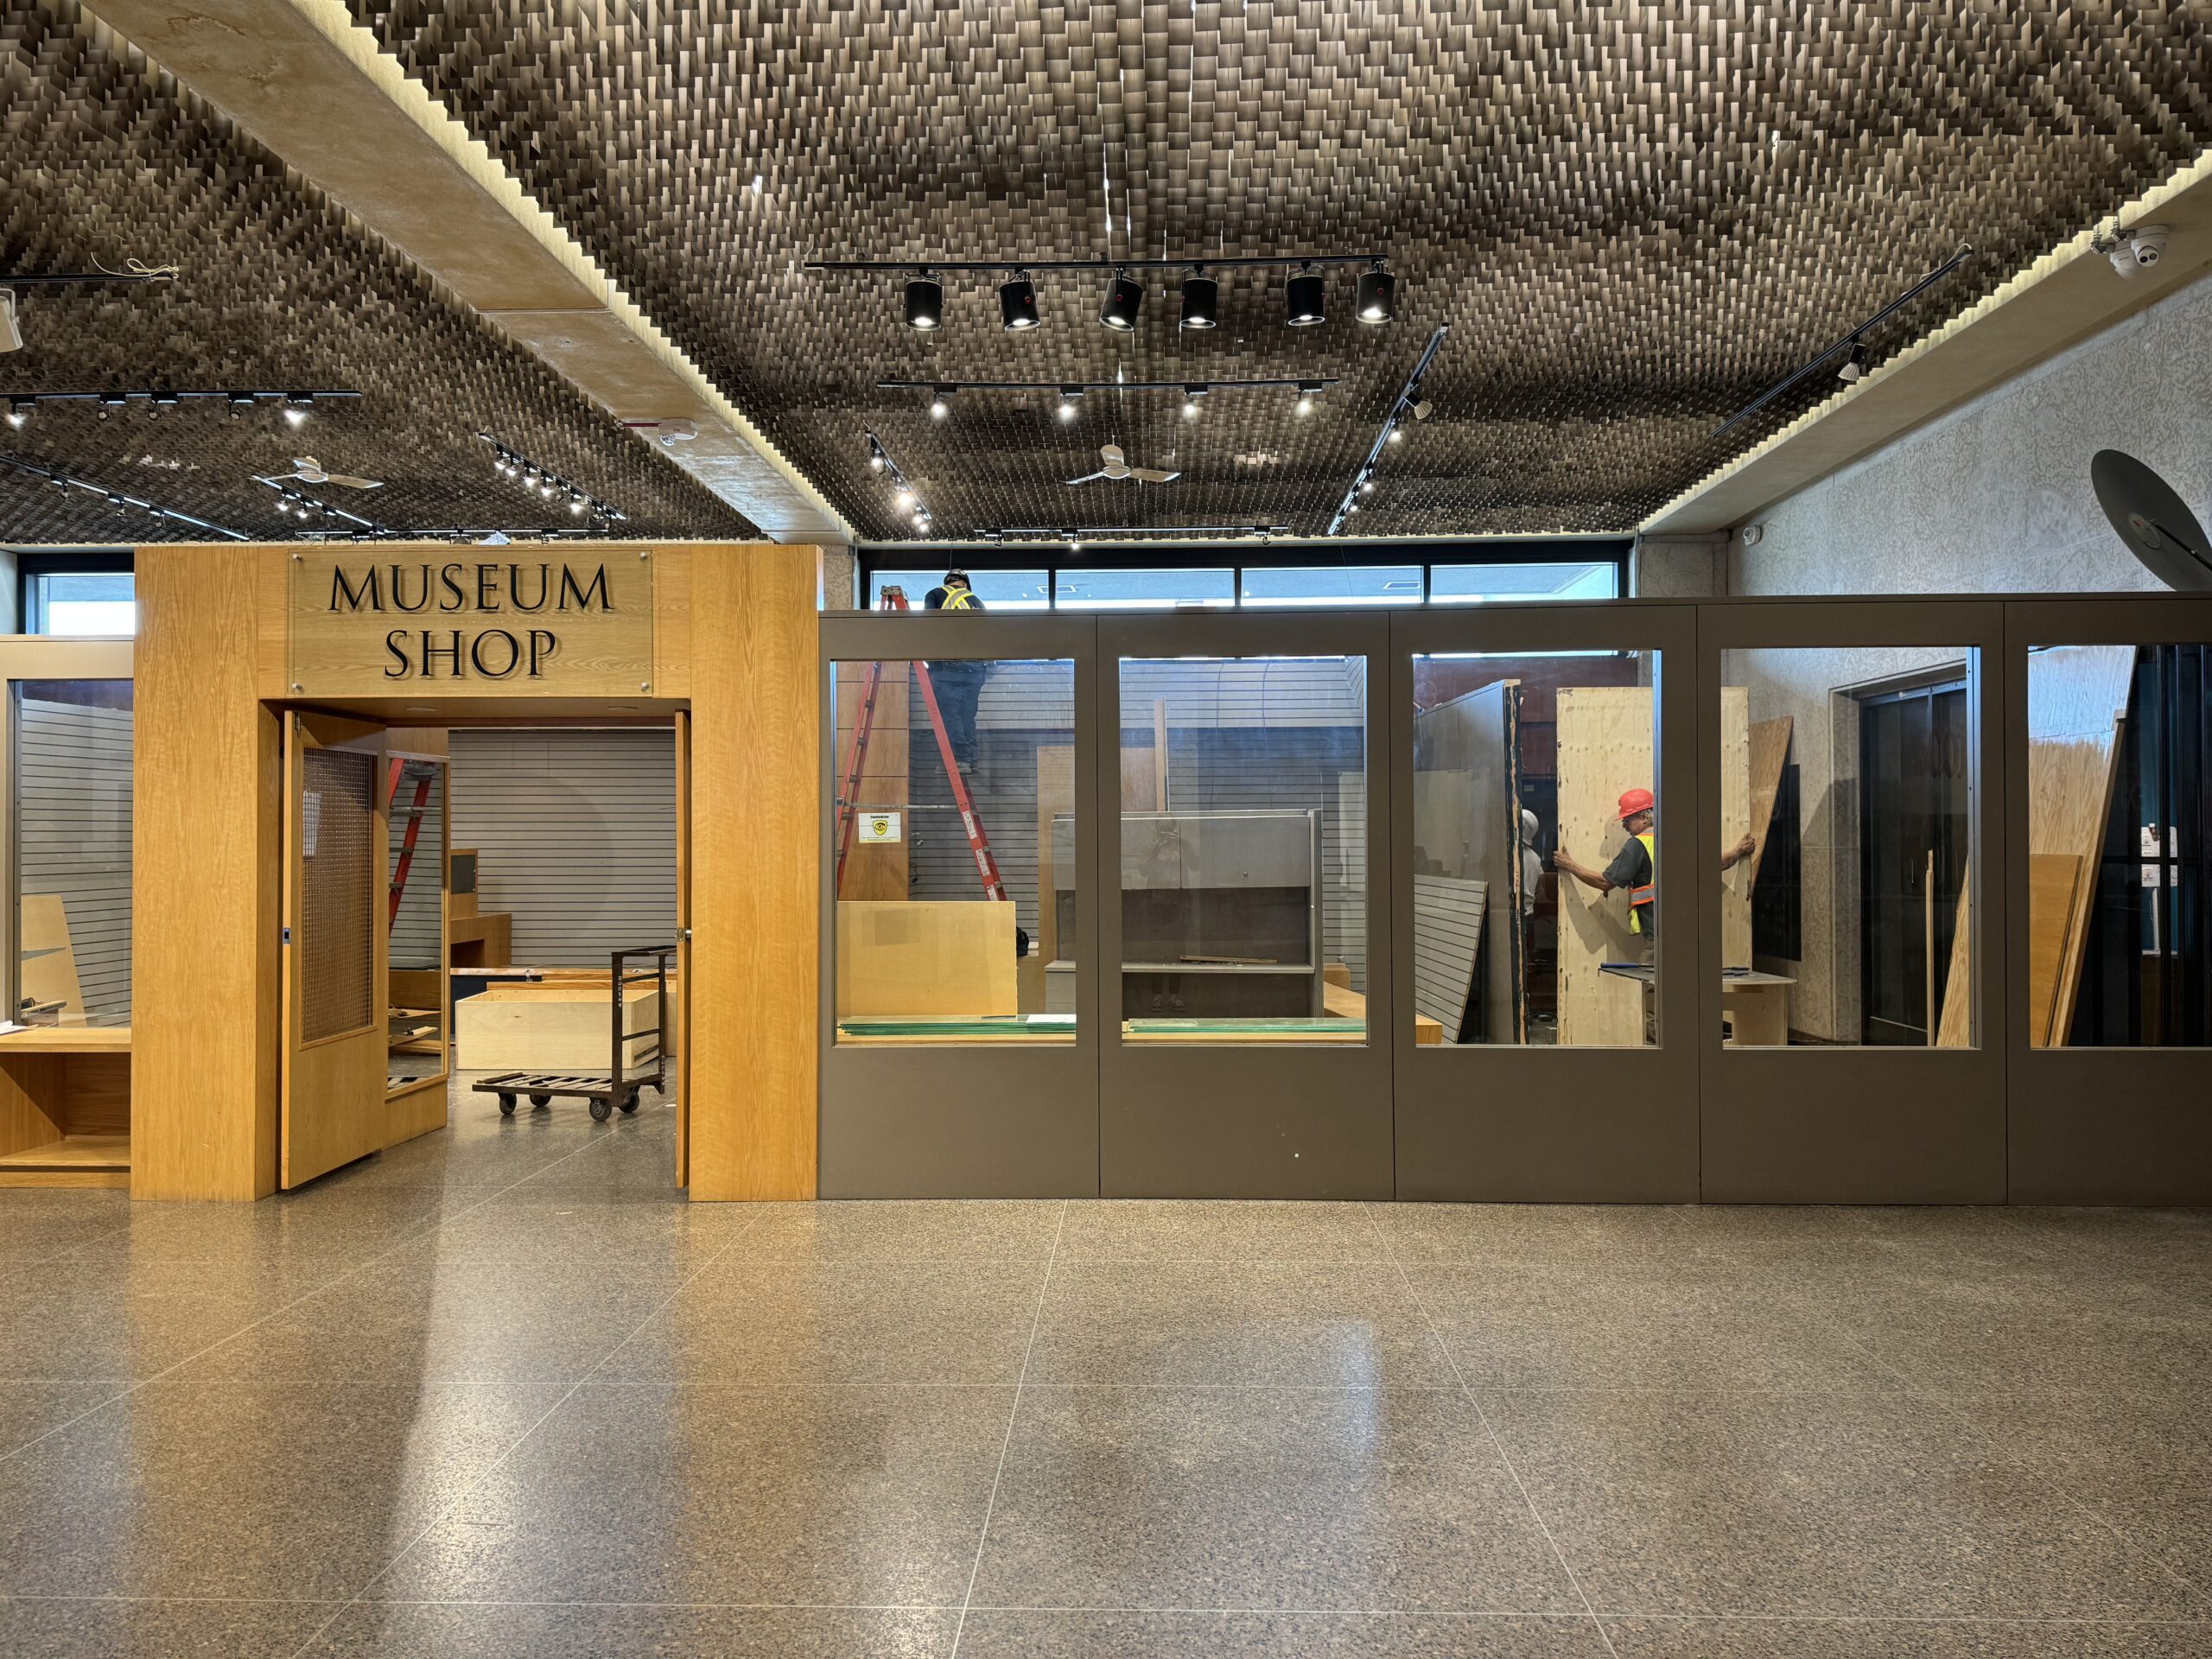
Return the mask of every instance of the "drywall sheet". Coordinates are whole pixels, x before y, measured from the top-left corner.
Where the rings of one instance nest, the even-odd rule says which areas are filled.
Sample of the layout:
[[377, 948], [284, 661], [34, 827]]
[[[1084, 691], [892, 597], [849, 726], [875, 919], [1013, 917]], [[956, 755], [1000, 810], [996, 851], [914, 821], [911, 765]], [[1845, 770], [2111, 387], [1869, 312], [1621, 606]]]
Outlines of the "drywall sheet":
[[2031, 1014], [2030, 1040], [2036, 1046], [2064, 1046], [2071, 1025], [2091, 907], [2088, 891], [2070, 892], [2062, 903], [2049, 883], [2056, 867], [2047, 867], [2037, 880], [2037, 856], [2071, 859], [2074, 880], [2092, 889], [2110, 808], [2120, 723], [2125, 717], [2136, 654], [2133, 646], [2063, 646], [2031, 652], [2028, 672], [2029, 793], [2031, 872], [2031, 961], [2046, 959], [2055, 964], [2055, 982], [2047, 1019]]
[[[1654, 788], [1653, 705], [1649, 687], [1563, 688], [1556, 694], [1560, 843], [1580, 863], [1602, 870], [1627, 838], [1617, 817], [1618, 795], [1631, 787]], [[1599, 893], [1568, 877], [1560, 882], [1559, 1039], [1561, 1046], [1641, 1046], [1643, 1031], [1642, 988], [1633, 981], [1601, 973], [1603, 963], [1641, 960], [1645, 942], [1630, 931], [1624, 895]], [[1723, 687], [1721, 713], [1721, 845], [1709, 854], [1714, 859], [1750, 830], [1748, 691], [1744, 687]], [[1724, 966], [1751, 965], [1750, 860], [1723, 875], [1722, 939]], [[1684, 906], [1662, 891], [1659, 899], [1662, 927], [1681, 928], [1692, 921]], [[1694, 817], [1684, 803], [1672, 815], [1676, 823]], [[1661, 802], [1661, 835], [1667, 833], [1668, 803]]]
[[971, 901], [840, 901], [837, 909], [836, 964], [837, 1016], [1012, 1016], [1018, 1012], [1015, 908], [1011, 903], [978, 899]]
[[1474, 973], [1480, 955], [1487, 892], [1485, 882], [1448, 876], [1414, 876], [1414, 1003], [1416, 1014], [1439, 1022], [1446, 1042], [1465, 1040]]
[[[1468, 1032], [1468, 1039], [1500, 1043], [1525, 1042], [1527, 999], [1522, 945], [1521, 810], [1518, 759], [1519, 683], [1503, 681], [1423, 711], [1415, 718], [1414, 740], [1416, 868], [1479, 882], [1497, 899], [1479, 1006], [1479, 1029]], [[1416, 928], [1421, 923], [1420, 887], [1416, 884]]]
[[1758, 844], [1748, 870], [1747, 888], [1755, 888], [1771, 827], [1772, 814], [1783, 770], [1788, 760], [1793, 726], [1793, 717], [1785, 715], [1752, 724], [1749, 727], [1750, 830]]

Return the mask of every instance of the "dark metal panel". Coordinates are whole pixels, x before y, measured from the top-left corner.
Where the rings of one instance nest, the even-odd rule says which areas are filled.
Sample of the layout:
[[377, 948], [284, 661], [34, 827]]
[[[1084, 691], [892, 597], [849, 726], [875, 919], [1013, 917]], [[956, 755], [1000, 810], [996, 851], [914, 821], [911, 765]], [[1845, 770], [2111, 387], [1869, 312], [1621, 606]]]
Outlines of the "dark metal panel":
[[[1101, 801], [1120, 802], [1121, 660], [1171, 657], [1355, 656], [1365, 658], [1367, 1040], [1363, 1045], [1128, 1044], [1121, 1041], [1119, 984], [1122, 925], [1118, 891], [1101, 891], [1088, 968], [1102, 999], [1100, 1186], [1107, 1196], [1350, 1198], [1390, 1198], [1393, 1189], [1390, 1030], [1395, 1029], [1393, 986], [1399, 979], [1390, 915], [1393, 836], [1383, 783], [1392, 714], [1382, 693], [1389, 621], [1371, 612], [1260, 614], [1229, 613], [1103, 619], [1099, 627], [1099, 695], [1094, 712], [1096, 780]], [[1099, 871], [1120, 870], [1121, 815], [1110, 809], [1100, 819]]]
[[[1994, 964], [2004, 960], [2005, 913], [1986, 896], [2004, 891], [2004, 750], [1997, 740], [2001, 710], [1987, 671], [2002, 644], [2002, 613], [1996, 602], [1888, 599], [1833, 605], [1745, 607], [1724, 603], [1700, 607], [1697, 695], [1701, 777], [1698, 846], [1721, 845], [1719, 763], [1723, 653], [1731, 650], [1924, 646], [1969, 648], [1973, 838], [1970, 964], [1976, 1048], [1956, 1050], [1802, 1046], [1777, 1050], [1723, 1047], [1720, 984], [1717, 974], [1700, 980], [1697, 1038], [1700, 1053], [1702, 1198], [1714, 1202], [1993, 1203], [2004, 1199], [2005, 1022]], [[1697, 928], [1709, 962], [1719, 963], [1721, 873], [1709, 858], [1697, 868]]]
[[[2032, 1048], [2027, 1022], [2029, 929], [2015, 927], [2006, 957], [2006, 1000], [2012, 1014], [2007, 1052], [2010, 1111], [2009, 1198], [2022, 1204], [2212, 1204], [2212, 1054], [2201, 1048]], [[2171, 594], [2140, 599], [2048, 600], [2006, 602], [2002, 673], [2005, 696], [2003, 750], [2012, 763], [2005, 818], [2018, 829], [2018, 853], [2005, 890], [2007, 912], [2025, 922], [2030, 903], [2025, 832], [2028, 817], [2028, 651], [2046, 645], [2183, 645], [2212, 642], [2212, 598]]]
[[[1675, 923], [1660, 932], [1660, 1046], [1657, 1049], [1541, 1048], [1491, 1045], [1420, 1048], [1408, 1006], [1390, 1025], [1395, 1080], [1397, 1195], [1402, 1198], [1505, 1201], [1688, 1202], [1697, 1197], [1697, 1053], [1688, 1037], [1695, 1014], [1694, 969], [1702, 947], [1696, 931]], [[1393, 865], [1409, 869], [1414, 773], [1410, 727], [1415, 655], [1460, 652], [1514, 652], [1627, 648], [1657, 651], [1658, 777], [1661, 798], [1691, 799], [1696, 760], [1691, 693], [1697, 616], [1691, 606], [1627, 603], [1600, 606], [1516, 605], [1459, 612], [1400, 613], [1391, 617], [1390, 707], [1406, 736], [1389, 753]], [[1394, 885], [1390, 903], [1398, 982], [1412, 982], [1413, 894], [1410, 877]], [[1661, 893], [1693, 893], [1689, 837], [1661, 838]]]
[[1068, 1046], [934, 1045], [886, 1047], [839, 1046], [836, 1041], [834, 796], [837, 783], [833, 664], [842, 660], [1071, 659], [1075, 665], [1074, 727], [1078, 937], [1095, 935], [1098, 832], [1097, 768], [1087, 761], [1098, 694], [1095, 621], [1088, 616], [1001, 615], [988, 618], [922, 613], [824, 618], [820, 625], [821, 732], [821, 953], [818, 1030], [821, 1055], [819, 1175], [823, 1198], [1089, 1197], [1098, 1193], [1099, 976], [1087, 963], [1078, 974], [1077, 1041]]

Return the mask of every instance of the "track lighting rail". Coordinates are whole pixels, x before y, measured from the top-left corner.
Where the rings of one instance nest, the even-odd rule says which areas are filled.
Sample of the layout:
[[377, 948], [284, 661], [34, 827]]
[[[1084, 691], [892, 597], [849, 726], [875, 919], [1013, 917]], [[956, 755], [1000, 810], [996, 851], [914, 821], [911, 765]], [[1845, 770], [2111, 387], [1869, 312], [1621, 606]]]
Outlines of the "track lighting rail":
[[1109, 272], [1121, 270], [1165, 270], [1249, 268], [1287, 268], [1368, 264], [1389, 259], [1386, 254], [1371, 252], [1338, 255], [1198, 256], [1169, 258], [1020, 259], [988, 261], [943, 260], [932, 257], [887, 260], [812, 260], [803, 262], [801, 269], [826, 271], [1009, 273], [1061, 270]]
[[1419, 404], [1421, 387], [1449, 331], [1449, 325], [1440, 325], [1433, 331], [1325, 533], [1333, 537], [1357, 507], [1360, 496], [1370, 484], [1385, 447], [1391, 442], [1400, 422]]

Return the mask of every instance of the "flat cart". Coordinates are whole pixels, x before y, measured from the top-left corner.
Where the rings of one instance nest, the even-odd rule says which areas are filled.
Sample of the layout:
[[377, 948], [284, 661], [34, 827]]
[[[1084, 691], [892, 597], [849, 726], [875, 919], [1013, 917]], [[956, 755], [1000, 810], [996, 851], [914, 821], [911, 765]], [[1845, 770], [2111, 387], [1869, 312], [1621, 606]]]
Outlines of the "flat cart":
[[[502, 1116], [514, 1115], [521, 1096], [527, 1095], [534, 1109], [548, 1109], [554, 1096], [583, 1098], [594, 1121], [607, 1122], [617, 1108], [626, 1115], [635, 1113], [643, 1088], [664, 1088], [669, 1050], [668, 966], [677, 946], [671, 944], [612, 951], [610, 973], [611, 1023], [610, 1065], [607, 1073], [509, 1071], [485, 1078], [474, 1084], [474, 1091], [496, 1095]], [[655, 1025], [646, 1030], [624, 1031], [624, 989], [651, 979], [657, 991]], [[626, 1065], [624, 1056], [626, 1045], [648, 1035], [655, 1039], [652, 1070]], [[651, 958], [652, 966], [631, 969], [625, 963]]]

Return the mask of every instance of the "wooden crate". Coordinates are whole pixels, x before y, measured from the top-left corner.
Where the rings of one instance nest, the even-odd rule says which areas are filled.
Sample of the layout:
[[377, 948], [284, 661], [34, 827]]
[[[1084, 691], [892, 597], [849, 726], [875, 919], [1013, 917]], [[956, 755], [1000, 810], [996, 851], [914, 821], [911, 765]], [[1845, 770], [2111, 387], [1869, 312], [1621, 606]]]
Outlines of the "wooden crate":
[[[495, 986], [457, 1002], [455, 1066], [468, 1071], [517, 1070], [605, 1071], [609, 1064], [611, 1002], [605, 987], [523, 983]], [[624, 995], [624, 1028], [626, 1032], [649, 1030], [657, 1023], [658, 1001], [653, 986], [631, 986]], [[658, 1051], [658, 1038], [648, 1034], [625, 1041], [624, 1066], [650, 1063]]]

